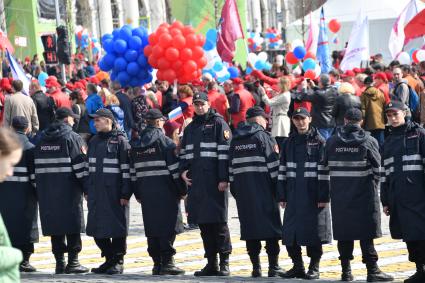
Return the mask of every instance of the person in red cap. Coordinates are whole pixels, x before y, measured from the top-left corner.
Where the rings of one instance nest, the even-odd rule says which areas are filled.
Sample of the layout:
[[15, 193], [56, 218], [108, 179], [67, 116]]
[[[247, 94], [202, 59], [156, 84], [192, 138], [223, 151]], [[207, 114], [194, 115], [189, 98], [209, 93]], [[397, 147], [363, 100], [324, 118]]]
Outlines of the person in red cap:
[[355, 78], [356, 74], [351, 70], [347, 70], [344, 74], [341, 75], [341, 79], [342, 78], [344, 82], [346, 82], [351, 83], [355, 90], [355, 95], [357, 96], [361, 96], [362, 91], [358, 84], [356, 83]]
[[2, 124], [3, 120], [4, 112], [4, 108], [6, 97], [8, 97], [12, 92], [12, 87], [11, 87], [9, 79], [6, 78], [2, 78], [0, 82], [0, 125]]
[[385, 72], [379, 72], [374, 75], [374, 86], [380, 90], [384, 95], [385, 99], [385, 103], [388, 104], [390, 101], [389, 89], [388, 80]]
[[223, 116], [224, 120], [227, 122], [229, 121], [228, 112], [229, 104], [227, 99], [225, 95], [219, 92], [219, 88], [217, 82], [213, 80], [207, 84], [208, 93], [208, 99], [210, 103], [211, 108], [215, 109], [219, 114]]
[[256, 102], [253, 96], [244, 88], [243, 84], [243, 80], [239, 78], [235, 78], [233, 81], [234, 94], [231, 99], [230, 108], [231, 120], [231, 124], [235, 129], [239, 123], [245, 121], [246, 111], [251, 107], [255, 106]]
[[47, 94], [54, 99], [57, 108], [65, 107], [69, 109], [71, 109], [71, 101], [69, 100], [69, 96], [65, 94], [61, 91], [61, 86], [56, 77], [54, 76], [50, 76], [46, 79], [45, 83], [47, 90]]

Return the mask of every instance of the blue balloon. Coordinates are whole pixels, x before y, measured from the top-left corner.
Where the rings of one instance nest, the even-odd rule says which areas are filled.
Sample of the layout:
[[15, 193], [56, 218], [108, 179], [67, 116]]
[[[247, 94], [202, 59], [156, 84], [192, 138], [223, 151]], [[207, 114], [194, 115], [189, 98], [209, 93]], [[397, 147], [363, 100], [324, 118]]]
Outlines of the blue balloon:
[[140, 54], [137, 59], [137, 61], [139, 65], [141, 68], [145, 68], [149, 66], [148, 63], [148, 62], [144, 54]]
[[117, 29], [113, 30], [112, 34], [113, 36], [113, 40], [119, 39], [120, 33], [120, 29]]
[[265, 64], [265, 62], [260, 60], [258, 60], [255, 64], [254, 66], [256, 68], [254, 69], [261, 70], [264, 68]]
[[304, 58], [306, 54], [306, 49], [302, 46], [297, 46], [293, 51], [294, 56], [298, 59], [300, 60]]
[[213, 70], [216, 72], [218, 72], [222, 70], [223, 68], [223, 63], [221, 62], [216, 62], [213, 67]]
[[142, 39], [140, 37], [136, 36], [132, 36], [129, 41], [129, 44], [130, 48], [135, 50], [138, 51], [142, 48]]
[[92, 50], [92, 53], [95, 55], [99, 53], [99, 48], [98, 47], [94, 47]]
[[105, 40], [110, 39], [112, 40], [113, 39], [113, 35], [108, 33], [106, 34], [104, 34], [101, 39], [101, 43], [104, 44]]
[[103, 57], [99, 62], [98, 65], [101, 70], [107, 72], [111, 70], [112, 68], [112, 66], [107, 64], [104, 59]]
[[213, 50], [216, 44], [214, 44], [216, 43], [208, 39], [206, 39], [203, 47], [204, 50], [207, 51]]
[[132, 62], [137, 60], [138, 58], [138, 52], [132, 49], [128, 49], [130, 50], [127, 50], [124, 56], [124, 58], [125, 58], [127, 62]]
[[153, 79], [153, 77], [151, 73], [148, 73], [148, 78], [142, 82], [145, 84], [150, 83], [151, 83]]
[[45, 87], [45, 82], [48, 77], [48, 74], [44, 72], [41, 72], [38, 77], [39, 84], [44, 87]]
[[134, 77], [130, 80], [129, 85], [130, 87], [134, 87], [141, 86], [142, 84], [142, 82], [136, 77]]
[[119, 72], [117, 76], [117, 80], [119, 81], [122, 86], [126, 86], [130, 80], [130, 77], [127, 72], [123, 71], [122, 71], [120, 72]]
[[117, 78], [117, 73], [113, 71], [112, 71], [110, 75], [110, 79], [113, 81], [115, 81]]
[[217, 78], [217, 81], [221, 83], [225, 82], [227, 80], [226, 77], [227, 76], [225, 76]]
[[254, 38], [255, 36], [255, 32], [250, 32], [249, 35], [250, 38]]
[[128, 64], [126, 69], [128, 74], [134, 76], [136, 76], [138, 74], [139, 70], [139, 66], [136, 62], [132, 62]]
[[231, 79], [235, 78], [239, 76], [239, 70], [235, 67], [231, 66], [233, 67], [229, 67], [228, 70]]
[[266, 62], [264, 67], [263, 70], [270, 71], [272, 69], [272, 65], [270, 63]]
[[116, 59], [114, 63], [114, 71], [119, 72], [126, 70], [127, 66], [127, 62], [124, 58], [120, 57]]
[[211, 41], [212, 42], [216, 42], [217, 40], [217, 30], [213, 29], [209, 29], [206, 34], [206, 39]]
[[253, 69], [252, 71], [252, 68], [248, 67], [246, 69], [246, 74], [248, 74], [252, 73]]
[[146, 29], [142, 28], [144, 27], [138, 27], [140, 28], [136, 28], [132, 30], [132, 34], [133, 36], [137, 36], [142, 39], [145, 37], [147, 37], [147, 33]]
[[120, 31], [119, 36], [122, 40], [124, 40], [128, 42], [132, 36], [132, 32], [131, 28], [130, 28], [127, 26], [123, 26]]
[[93, 37], [92, 39], [91, 39], [93, 43], [97, 43], [98, 41], [98, 39]]
[[126, 41], [122, 40], [123, 39], [119, 39], [114, 41], [114, 51], [120, 54], [126, 53], [125, 52], [127, 49], [127, 45]]
[[114, 41], [111, 39], [106, 39], [103, 43], [103, 47], [105, 51], [109, 53], [114, 52]]
[[112, 53], [107, 53], [103, 58], [104, 61], [107, 66], [113, 67], [114, 65], [115, 59], [116, 61], [116, 56]]
[[142, 81], [147, 79], [149, 74], [149, 72], [143, 69], [141, 69], [137, 76], [139, 79], [140, 80]]
[[311, 58], [306, 59], [303, 63], [302, 68], [305, 71], [310, 70], [314, 70], [316, 66], [316, 62]]

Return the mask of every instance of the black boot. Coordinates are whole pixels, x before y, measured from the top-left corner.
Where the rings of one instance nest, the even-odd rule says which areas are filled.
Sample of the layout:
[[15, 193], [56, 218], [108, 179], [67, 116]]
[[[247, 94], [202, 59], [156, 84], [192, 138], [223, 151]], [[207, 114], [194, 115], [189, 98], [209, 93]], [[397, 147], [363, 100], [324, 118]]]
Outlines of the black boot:
[[123, 267], [124, 261], [124, 255], [120, 254], [114, 256], [111, 262], [111, 266], [104, 272], [109, 275], [122, 274], [124, 269]]
[[29, 262], [29, 259], [31, 255], [31, 253], [23, 253], [23, 260], [20, 264], [19, 267], [19, 271], [22, 272], [35, 272], [36, 270], [36, 268], [32, 266]]
[[292, 259], [293, 263], [293, 267], [281, 276], [281, 277], [286, 278], [305, 278], [306, 272], [305, 274], [305, 269], [302, 257], [300, 255], [299, 257], [293, 258]]
[[309, 266], [308, 271], [306, 274], [305, 279], [312, 280], [319, 279], [320, 277], [319, 266], [320, 262], [320, 258], [314, 259], [312, 258], [311, 257]]
[[229, 261], [229, 254], [220, 253], [220, 260], [218, 276], [230, 276]]
[[417, 269], [416, 273], [409, 277], [408, 279], [404, 280], [404, 283], [421, 283], [425, 282], [425, 264], [416, 263], [416, 269]]
[[342, 272], [341, 277], [341, 281], [353, 281], [354, 279], [354, 278], [351, 271], [351, 267], [350, 260], [344, 260], [346, 259], [342, 260], [341, 261]]
[[285, 272], [279, 265], [278, 263], [279, 255], [268, 255], [269, 268], [268, 271], [268, 277], [284, 276]]
[[152, 271], [152, 275], [160, 275], [161, 265], [161, 257], [159, 256], [154, 256], [156, 257], [152, 257], [154, 264]]
[[194, 276], [217, 276], [219, 271], [217, 255], [213, 255], [215, 256], [209, 257], [207, 258], [208, 262], [205, 267], [202, 270], [194, 272]]
[[68, 274], [76, 274], [85, 273], [89, 272], [89, 269], [81, 265], [78, 260], [78, 253], [73, 252], [69, 252], [68, 255], [68, 263], [65, 269], [65, 273]]
[[389, 282], [394, 280], [394, 278], [392, 276], [385, 273], [380, 270], [376, 262], [372, 262], [370, 263], [366, 263], [367, 271], [367, 282]]
[[255, 277], [261, 277], [262, 275], [260, 260], [260, 259], [259, 255], [250, 255], [250, 258], [253, 268], [251, 273], [251, 277], [257, 278]]
[[55, 274], [63, 274], [65, 273], [65, 269], [66, 265], [64, 255], [63, 253], [59, 254], [54, 254], [55, 259], [56, 261]]
[[186, 272], [185, 271], [175, 266], [175, 264], [173, 256], [169, 255], [167, 256], [163, 256], [161, 262], [160, 275], [182, 275]]
[[96, 268], [92, 268], [91, 271], [92, 273], [99, 274], [104, 274], [106, 271], [111, 265], [112, 260], [112, 256], [110, 255], [106, 255], [105, 258], [105, 262], [100, 265], [100, 266]]

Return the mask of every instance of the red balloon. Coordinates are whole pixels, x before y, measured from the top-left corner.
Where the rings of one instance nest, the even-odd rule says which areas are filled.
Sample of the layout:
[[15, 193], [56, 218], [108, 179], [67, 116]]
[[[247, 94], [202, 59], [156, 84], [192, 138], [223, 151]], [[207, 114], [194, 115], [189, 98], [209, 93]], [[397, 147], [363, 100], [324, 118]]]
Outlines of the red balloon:
[[149, 55], [148, 62], [153, 68], [157, 68], [157, 61], [158, 61], [156, 57], [152, 56], [150, 56]]
[[187, 35], [195, 33], [194, 29], [192, 28], [194, 27], [189, 26], [185, 26], [182, 31], [184, 36], [188, 36]]
[[144, 54], [147, 58], [148, 57], [151, 55], [152, 51], [152, 49], [153, 49], [151, 45], [147, 45], [144, 49]]
[[171, 27], [179, 29], [182, 29], [186, 27], [179, 21], [174, 21], [171, 26]]
[[157, 79], [161, 81], [165, 80], [164, 75], [164, 71], [160, 70], [158, 70], [156, 74]]
[[192, 53], [193, 58], [197, 58], [195, 59], [201, 58], [204, 54], [203, 48], [200, 46], [194, 46], [196, 47], [192, 47]]
[[166, 49], [165, 54], [165, 58], [170, 61], [173, 62], [179, 58], [179, 53], [178, 49], [177, 49], [173, 47], [170, 47]]
[[313, 52], [309, 51], [308, 51], [303, 59], [305, 60], [309, 58], [314, 59], [312, 60], [316, 60], [316, 57]]
[[208, 63], [206, 58], [205, 57], [204, 55], [203, 57], [201, 57], [198, 61], [197, 59], [197, 64], [199, 68], [204, 68], [207, 64]]
[[173, 39], [171, 35], [167, 33], [164, 33], [160, 35], [158, 44], [162, 47], [165, 48], [169, 47], [171, 44]]
[[163, 70], [169, 69], [171, 64], [170, 63], [167, 59], [163, 58], [159, 58], [157, 63], [158, 69]]
[[192, 60], [189, 60], [184, 63], [184, 70], [186, 74], [190, 74], [197, 70], [197, 66], [196, 62]]
[[178, 35], [174, 36], [173, 40], [172, 45], [179, 50], [180, 50], [185, 47], [186, 43], [186, 40], [183, 35]]
[[186, 61], [191, 59], [192, 57], [192, 50], [189, 48], [183, 48], [180, 52], [180, 58], [182, 61]]
[[419, 63], [421, 61], [417, 58], [417, 54], [419, 50], [415, 50], [412, 54], [412, 58], [415, 63]]
[[164, 49], [160, 46], [159, 45], [155, 45], [153, 48], [152, 52], [152, 56], [158, 59], [163, 56], [164, 52]]
[[308, 69], [310, 70], [308, 70], [304, 73], [304, 77], [309, 79], [314, 80], [316, 78], [316, 74], [314, 70]]
[[205, 38], [202, 34], [197, 34], [198, 44], [201, 46], [203, 46], [205, 42], [206, 39]]
[[168, 28], [164, 27], [160, 27], [156, 30], [156, 34], [161, 35], [164, 33], [168, 34], [169, 32]]
[[159, 27], [163, 27], [167, 29], [171, 28], [169, 27], [171, 26], [167, 23], [163, 23], [159, 25]]
[[169, 31], [170, 33], [173, 37], [178, 35], [182, 35], [182, 31], [180, 29], [176, 28], [171, 28]]
[[181, 70], [183, 66], [183, 65], [182, 61], [178, 60], [172, 63], [172, 69], [176, 71], [177, 72], [181, 71]]
[[286, 55], [286, 59], [287, 63], [291, 64], [295, 64], [298, 63], [298, 60], [293, 53], [294, 52], [288, 52]]
[[171, 83], [176, 79], [176, 73], [175, 71], [171, 69], [168, 69], [163, 72], [164, 81], [165, 80]]
[[189, 34], [187, 35], [186, 36], [186, 41], [188, 46], [194, 46], [198, 45], [198, 39], [196, 35], [194, 34]]
[[148, 41], [150, 45], [154, 45], [157, 44], [158, 40], [158, 37], [156, 33], [153, 33], [148, 36]]
[[328, 25], [331, 32], [336, 33], [340, 30], [341, 26], [340, 22], [336, 19], [332, 19], [329, 23]]

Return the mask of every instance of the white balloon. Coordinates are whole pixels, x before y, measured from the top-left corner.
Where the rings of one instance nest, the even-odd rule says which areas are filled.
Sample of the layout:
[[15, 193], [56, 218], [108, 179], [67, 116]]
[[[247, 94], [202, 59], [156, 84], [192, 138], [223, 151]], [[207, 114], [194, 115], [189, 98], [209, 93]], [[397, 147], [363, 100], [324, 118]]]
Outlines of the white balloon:
[[416, 57], [421, 63], [421, 61], [425, 61], [425, 50], [420, 50], [416, 53]]
[[292, 71], [292, 75], [293, 73], [296, 77], [297, 76], [301, 75], [302, 71], [300, 66], [299, 65]]
[[261, 45], [264, 41], [264, 38], [260, 37], [256, 39], [255, 42], [257, 45]]
[[321, 66], [318, 64], [316, 64], [315, 71], [314, 69], [316, 76], [317, 79], [320, 75], [321, 73]]
[[267, 53], [265, 52], [260, 52], [258, 55], [258, 60], [265, 61], [267, 61], [268, 57]]
[[254, 65], [255, 63], [258, 59], [257, 55], [254, 53], [249, 53], [248, 56], [248, 61], [252, 64]]
[[400, 63], [401, 64], [410, 64], [411, 62], [409, 53], [405, 52], [401, 52], [397, 58], [397, 59]]
[[297, 46], [301, 46], [304, 47], [304, 45], [303, 41], [299, 39], [295, 39], [292, 43], [292, 47], [294, 50]]

